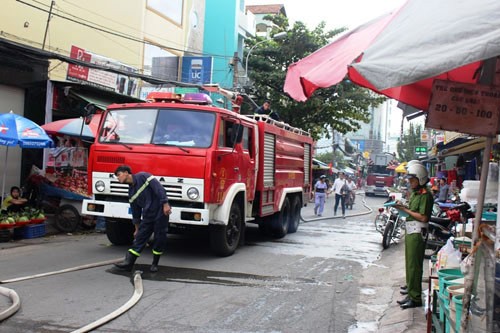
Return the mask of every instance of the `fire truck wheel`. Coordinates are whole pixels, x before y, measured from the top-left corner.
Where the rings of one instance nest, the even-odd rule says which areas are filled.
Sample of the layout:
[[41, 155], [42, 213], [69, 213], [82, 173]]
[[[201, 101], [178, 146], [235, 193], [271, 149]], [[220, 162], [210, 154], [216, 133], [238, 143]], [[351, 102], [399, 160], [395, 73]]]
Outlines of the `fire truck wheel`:
[[77, 209], [71, 205], [68, 204], [60, 206], [56, 211], [55, 216], [55, 227], [59, 230], [63, 232], [72, 232], [76, 230], [81, 221], [81, 217]]
[[272, 226], [272, 230], [274, 238], [282, 238], [288, 233], [289, 225], [291, 218], [291, 210], [290, 201], [288, 197], [285, 199], [281, 210], [273, 215]]
[[291, 217], [288, 229], [288, 233], [294, 233], [298, 230], [299, 226], [300, 219], [301, 205], [301, 201], [299, 197], [297, 196], [296, 195], [292, 202], [291, 211]]
[[134, 236], [133, 235], [135, 229], [133, 225], [130, 220], [122, 220], [116, 219], [106, 218], [106, 233], [109, 240], [112, 244], [117, 245], [128, 245], [132, 244]]
[[232, 203], [227, 226], [212, 225], [210, 231], [210, 244], [213, 251], [216, 255], [224, 257], [232, 255], [238, 246], [240, 239], [242, 235], [243, 221], [240, 206], [235, 202]]

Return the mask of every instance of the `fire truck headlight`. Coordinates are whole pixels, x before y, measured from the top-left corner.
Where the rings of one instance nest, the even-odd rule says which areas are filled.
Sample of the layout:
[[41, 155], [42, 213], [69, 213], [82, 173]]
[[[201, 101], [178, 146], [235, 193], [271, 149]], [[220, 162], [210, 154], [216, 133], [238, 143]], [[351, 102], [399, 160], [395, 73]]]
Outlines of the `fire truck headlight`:
[[100, 180], [95, 183], [94, 187], [97, 192], [103, 192], [105, 189], [105, 183], [102, 181]]
[[192, 187], [187, 190], [187, 195], [189, 199], [194, 200], [198, 199], [199, 195], [199, 192], [197, 188], [193, 187]]

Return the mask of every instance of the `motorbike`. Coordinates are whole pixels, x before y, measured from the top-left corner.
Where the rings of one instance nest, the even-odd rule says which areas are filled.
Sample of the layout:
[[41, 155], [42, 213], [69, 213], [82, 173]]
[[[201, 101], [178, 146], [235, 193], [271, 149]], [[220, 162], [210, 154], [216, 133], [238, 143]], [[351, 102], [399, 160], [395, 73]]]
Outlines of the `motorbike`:
[[401, 216], [398, 210], [392, 207], [387, 207], [383, 208], [379, 208], [378, 212], [379, 212], [374, 221], [376, 230], [382, 234], [382, 245], [385, 250], [390, 247], [391, 243], [396, 242], [403, 237], [403, 231], [405, 228], [405, 218]]
[[470, 218], [474, 216], [470, 206], [467, 202], [463, 202], [456, 205], [444, 205], [439, 209], [435, 206], [433, 210], [433, 214], [430, 218], [426, 237], [426, 241], [425, 258], [429, 259], [439, 251], [446, 243], [449, 238], [456, 235], [456, 226], [461, 223], [465, 223]]

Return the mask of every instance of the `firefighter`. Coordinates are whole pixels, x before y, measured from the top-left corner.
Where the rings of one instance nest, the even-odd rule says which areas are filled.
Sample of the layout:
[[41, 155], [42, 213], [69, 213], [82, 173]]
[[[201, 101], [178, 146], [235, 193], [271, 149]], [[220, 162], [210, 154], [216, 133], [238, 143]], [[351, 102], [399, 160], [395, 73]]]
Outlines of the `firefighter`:
[[166, 246], [169, 215], [171, 214], [171, 210], [165, 190], [161, 184], [155, 177], [143, 171], [133, 175], [130, 167], [126, 165], [121, 165], [115, 171], [115, 175], [120, 183], [125, 184], [129, 184], [129, 201], [132, 212], [132, 221], [135, 227], [134, 240], [132, 247], [127, 251], [125, 259], [121, 262], [114, 265], [121, 270], [131, 271], [136, 260], [146, 245], [146, 244], [154, 231], [153, 254], [153, 262], [150, 268], [150, 272], [157, 272], [159, 260]]
[[255, 110], [255, 114], [262, 115], [266, 115], [273, 119], [277, 121], [279, 121], [281, 120], [278, 113], [274, 111], [271, 110], [271, 102], [268, 100], [266, 100], [261, 107], [260, 107]]

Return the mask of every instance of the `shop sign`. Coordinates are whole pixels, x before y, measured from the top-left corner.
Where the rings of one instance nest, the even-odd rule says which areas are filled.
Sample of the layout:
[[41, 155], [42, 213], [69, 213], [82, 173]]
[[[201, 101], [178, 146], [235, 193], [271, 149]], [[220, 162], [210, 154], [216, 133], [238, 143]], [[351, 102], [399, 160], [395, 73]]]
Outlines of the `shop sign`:
[[182, 59], [182, 72], [181, 77], [183, 82], [194, 84], [207, 84], [211, 83], [212, 79], [212, 70], [213, 64], [212, 57], [205, 57], [184, 56]]
[[498, 133], [500, 104], [500, 89], [494, 86], [488, 86], [476, 84], [468, 84], [439, 80], [435, 80], [433, 84], [432, 94], [426, 122], [426, 127], [431, 128], [448, 130], [475, 135], [492, 137]]
[[420, 141], [424, 142], [428, 142], [430, 138], [429, 137], [429, 132], [427, 130], [423, 130], [422, 132], [421, 130]]
[[[138, 80], [125, 75], [121, 75], [111, 72], [72, 64], [68, 64], [67, 80], [84, 84], [87, 84], [101, 89], [115, 92], [131, 96], [137, 97], [137, 88]], [[72, 46], [71, 49], [70, 57], [81, 61], [116, 69], [127, 72], [137, 72], [135, 68], [125, 65], [113, 59], [107, 58], [87, 51], [76, 46]]]
[[437, 134], [435, 137], [435, 141], [436, 145], [438, 143], [444, 142], [445, 140], [445, 135], [443, 134]]
[[415, 154], [419, 157], [428, 155], [427, 154], [427, 147], [419, 146], [415, 147], [414, 146], [414, 150]]

